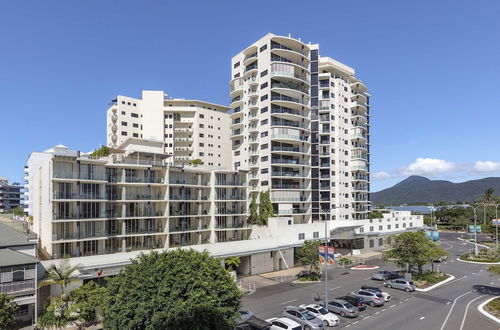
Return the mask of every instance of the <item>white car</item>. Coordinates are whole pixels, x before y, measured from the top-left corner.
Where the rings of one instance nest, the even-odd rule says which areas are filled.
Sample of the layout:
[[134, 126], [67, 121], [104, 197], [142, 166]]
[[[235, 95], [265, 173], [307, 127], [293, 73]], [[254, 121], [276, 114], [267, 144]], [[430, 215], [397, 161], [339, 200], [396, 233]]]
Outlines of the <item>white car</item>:
[[384, 291], [380, 290], [380, 288], [376, 287], [366, 286], [362, 286], [361, 289], [364, 290], [375, 292], [382, 294], [382, 297], [383, 295], [385, 301], [387, 302], [391, 300], [391, 298], [390, 294]]
[[319, 319], [322, 320], [325, 328], [329, 326], [331, 327], [338, 326], [340, 322], [339, 317], [336, 315], [330, 312], [323, 307], [319, 305], [313, 304], [306, 304], [298, 306], [304, 308], [310, 312], [314, 315]]
[[281, 318], [275, 318], [267, 319], [266, 322], [268, 322], [272, 324], [272, 326], [268, 329], [271, 330], [284, 330], [282, 329], [291, 330], [302, 330], [302, 326], [298, 323], [295, 321], [288, 318], [283, 317]]

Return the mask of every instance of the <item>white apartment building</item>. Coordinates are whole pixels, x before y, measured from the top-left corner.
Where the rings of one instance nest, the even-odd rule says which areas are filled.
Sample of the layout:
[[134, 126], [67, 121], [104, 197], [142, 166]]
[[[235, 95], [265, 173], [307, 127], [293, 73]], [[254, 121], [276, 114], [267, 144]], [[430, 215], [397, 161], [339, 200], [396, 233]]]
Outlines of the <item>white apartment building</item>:
[[321, 213], [327, 213], [326, 218], [332, 220], [366, 219], [369, 211], [369, 133], [368, 112], [369, 96], [365, 85], [354, 77], [354, 69], [332, 59], [319, 56], [319, 45], [306, 44], [298, 39], [268, 34], [232, 58], [232, 73], [230, 84], [232, 131], [231, 135], [234, 167], [249, 170], [250, 192], [255, 196], [261, 191], [270, 190], [275, 213], [279, 216], [292, 217], [295, 223], [304, 223], [320, 219]]
[[142, 98], [138, 99], [124, 96], [119, 96], [113, 100], [107, 112], [107, 146], [112, 147], [117, 147], [129, 138], [141, 138], [160, 141], [164, 141], [164, 153], [171, 155], [169, 161], [176, 164], [190, 164], [194, 159], [199, 159], [203, 165], [214, 166], [221, 168], [231, 168], [229, 137], [230, 116], [227, 114], [228, 108], [224, 106], [196, 100], [174, 99], [169, 98], [163, 91], [142, 91]]
[[246, 172], [226, 170], [205, 166], [177, 166], [169, 164], [167, 155], [163, 152], [164, 142], [140, 139], [130, 139], [121, 144], [121, 149], [111, 149], [111, 156], [98, 159], [63, 146], [57, 146], [40, 153], [32, 153], [28, 161], [30, 204], [30, 213], [33, 217], [33, 230], [40, 237], [40, 248], [49, 256], [55, 258], [85, 256], [159, 248], [168, 248], [247, 239], [249, 235], [247, 204]]

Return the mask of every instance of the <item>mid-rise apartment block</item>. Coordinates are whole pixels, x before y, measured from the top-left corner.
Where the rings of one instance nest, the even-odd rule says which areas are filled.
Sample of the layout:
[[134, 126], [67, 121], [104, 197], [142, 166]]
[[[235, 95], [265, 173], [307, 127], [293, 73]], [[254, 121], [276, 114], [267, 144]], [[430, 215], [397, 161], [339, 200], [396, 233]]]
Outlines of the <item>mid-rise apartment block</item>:
[[107, 112], [107, 146], [112, 147], [117, 147], [129, 138], [139, 138], [164, 142], [164, 153], [170, 156], [169, 162], [177, 164], [189, 164], [194, 160], [199, 159], [203, 165], [225, 168], [231, 168], [229, 137], [230, 116], [227, 112], [228, 108], [224, 106], [196, 100], [173, 99], [169, 97], [162, 91], [142, 91], [142, 99], [120, 96], [113, 100]]
[[22, 188], [19, 184], [13, 183], [14, 184], [9, 184], [8, 180], [0, 177], [0, 212], [7, 212], [21, 205], [21, 194], [22, 196], [21, 188]]
[[168, 162], [169, 158], [164, 152], [164, 141], [137, 139], [126, 140], [119, 149], [112, 149], [110, 156], [98, 159], [63, 146], [58, 146], [40, 153], [33, 153], [28, 160], [31, 214], [33, 218], [33, 230], [39, 235], [41, 251], [54, 258], [96, 255], [159, 248], [170, 248], [247, 239], [249, 235], [246, 177], [246, 172], [210, 168], [205, 166], [176, 166]]
[[369, 125], [368, 118], [369, 96], [366, 86], [354, 76], [354, 69], [330, 58], [320, 56], [319, 45], [312, 45], [293, 38], [268, 34], [232, 58], [232, 78], [230, 82], [233, 167], [249, 170], [250, 191], [253, 196], [269, 189], [276, 215], [293, 217], [294, 223], [305, 223], [322, 218], [332, 220], [366, 219], [369, 209]]

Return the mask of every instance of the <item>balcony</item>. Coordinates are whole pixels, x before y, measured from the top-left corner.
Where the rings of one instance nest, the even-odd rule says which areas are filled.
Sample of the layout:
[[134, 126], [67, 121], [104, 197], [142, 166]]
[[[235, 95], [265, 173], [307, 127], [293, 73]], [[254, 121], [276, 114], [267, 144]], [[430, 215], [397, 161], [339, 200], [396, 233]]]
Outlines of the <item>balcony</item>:
[[247, 66], [244, 71], [244, 73], [245, 73], [249, 72], [253, 70], [257, 70], [257, 64], [253, 64], [248, 66]]
[[293, 49], [272, 41], [271, 45], [271, 49], [277, 49], [290, 51], [298, 53], [304, 56], [308, 56], [306, 51], [299, 49]]
[[14, 282], [0, 283], [0, 294], [10, 294], [28, 291], [33, 291], [36, 289], [35, 284], [35, 280], [28, 280], [26, 281], [20, 281]]
[[170, 196], [170, 200], [175, 201], [208, 201], [208, 196], [204, 196], [186, 195], [181, 195], [173, 194], [171, 195]]
[[307, 136], [292, 135], [282, 134], [272, 134], [271, 137], [273, 139], [278, 139], [291, 140], [304, 141], [308, 141], [309, 137]]
[[292, 209], [288, 210], [279, 210], [278, 213], [279, 215], [286, 214], [303, 214], [308, 213], [308, 209]]
[[273, 120], [271, 124], [273, 126], [280, 126], [293, 127], [297, 128], [308, 129], [308, 126], [306, 125], [302, 125], [298, 123], [290, 121], [283, 121]]
[[307, 153], [307, 150], [303, 148], [297, 147], [290, 147], [276, 146], [272, 146], [271, 151], [275, 151], [282, 152], [280, 151], [287, 152], [292, 152], [303, 153]]
[[283, 83], [272, 83], [271, 86], [272, 89], [276, 88], [277, 89], [287, 89], [291, 90], [298, 91], [305, 94], [309, 94], [309, 90], [299, 85]]
[[280, 190], [296, 190], [300, 189], [301, 190], [305, 190], [309, 189], [309, 187], [304, 185], [296, 184], [273, 184], [272, 187], [272, 189]]
[[304, 174], [304, 173], [292, 171], [273, 171], [272, 174], [272, 176], [279, 177], [299, 177], [303, 178], [308, 176]]
[[193, 129], [191, 128], [174, 128], [174, 132], [183, 133], [192, 133], [193, 131]]
[[306, 197], [300, 196], [302, 197], [272, 197], [272, 202], [309, 202], [310, 200], [311, 199]]
[[223, 196], [219, 196], [221, 195], [215, 197], [216, 202], [217, 201], [224, 201], [235, 200], [239, 200], [243, 201], [246, 200], [246, 196], [241, 195]]
[[272, 158], [271, 160], [271, 164], [283, 164], [300, 165], [309, 165], [309, 163], [296, 159], [280, 159]]
[[307, 118], [308, 116], [305, 111], [301, 111], [295, 110], [289, 108], [283, 107], [272, 107], [271, 112], [273, 114], [287, 114], [304, 117]]
[[296, 98], [295, 98], [280, 94], [275, 94], [273, 93], [271, 97], [271, 101], [280, 101], [296, 103], [303, 105], [308, 106], [308, 102], [306, 102], [303, 100]]

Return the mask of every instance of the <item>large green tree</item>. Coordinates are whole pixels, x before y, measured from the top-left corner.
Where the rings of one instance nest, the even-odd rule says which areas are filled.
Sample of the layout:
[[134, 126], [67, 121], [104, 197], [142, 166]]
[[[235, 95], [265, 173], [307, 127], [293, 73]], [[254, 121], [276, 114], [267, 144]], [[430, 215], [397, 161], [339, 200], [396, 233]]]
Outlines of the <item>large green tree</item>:
[[258, 207], [256, 203], [256, 199], [255, 195], [253, 195], [249, 206], [249, 212], [250, 214], [248, 220], [250, 224], [259, 224], [259, 220]]
[[258, 224], [261, 225], [266, 225], [267, 223], [267, 219], [274, 216], [274, 212], [270, 197], [270, 191], [260, 192], [259, 211], [259, 219]]
[[103, 319], [104, 327], [110, 329], [232, 329], [239, 315], [240, 301], [241, 294], [234, 281], [221, 265], [219, 260], [211, 257], [205, 252], [178, 249], [161, 253], [153, 252], [136, 259], [117, 276], [109, 280], [108, 285], [109, 292], [105, 301], [103, 311]]
[[319, 253], [318, 249], [321, 244], [321, 241], [315, 241], [309, 240], [311, 241], [305, 241], [304, 245], [297, 251], [298, 262], [303, 266], [309, 266], [310, 273], [319, 273], [320, 260]]
[[447, 252], [438, 245], [428, 239], [424, 232], [420, 231], [416, 232], [407, 232], [397, 235], [392, 239], [389, 250], [384, 251], [383, 254], [386, 259], [395, 259], [396, 264], [410, 272], [413, 267], [417, 267], [419, 272], [422, 273], [424, 264], [432, 263], [432, 261], [448, 254]]
[[13, 301], [13, 297], [9, 296], [5, 294], [0, 294], [0, 330], [9, 329], [14, 325], [16, 321], [15, 314], [18, 309], [18, 305]]

